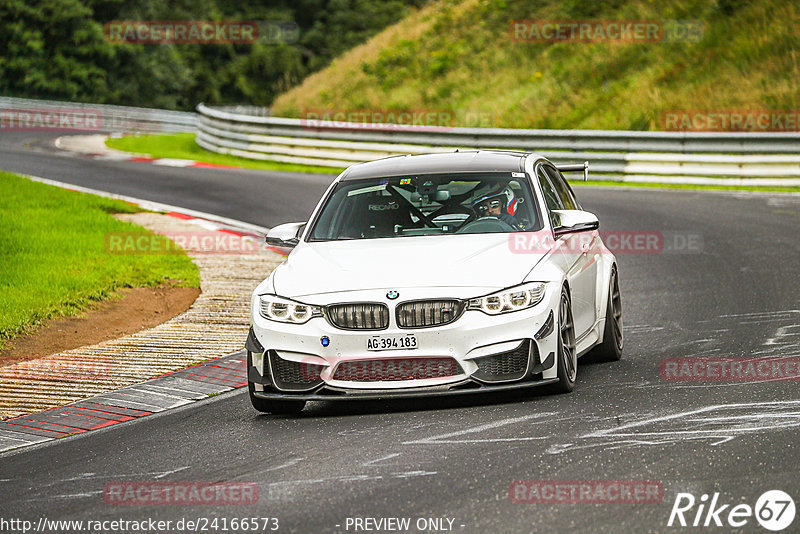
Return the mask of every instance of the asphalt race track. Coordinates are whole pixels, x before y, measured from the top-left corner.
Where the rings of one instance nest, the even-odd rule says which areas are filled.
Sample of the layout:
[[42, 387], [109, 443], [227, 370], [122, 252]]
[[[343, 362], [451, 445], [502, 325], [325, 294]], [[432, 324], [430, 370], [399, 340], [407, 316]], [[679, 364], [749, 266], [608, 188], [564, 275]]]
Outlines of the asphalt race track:
[[52, 144], [61, 134], [44, 133], [33, 136], [28, 132], [4, 132], [0, 136], [0, 169], [57, 180], [99, 190], [183, 207], [269, 227], [285, 222], [304, 220], [335, 175], [269, 172], [241, 169], [192, 169], [155, 166], [148, 163], [89, 160], [58, 151]]
[[[419, 518], [445, 518], [441, 525], [425, 523], [428, 531], [483, 532], [659, 532], [707, 530], [666, 526], [678, 493], [719, 495], [719, 503], [730, 505], [720, 519], [736, 504], [754, 505], [764, 491], [778, 489], [800, 500], [800, 391], [797, 380], [747, 381], [667, 381], [659, 374], [663, 359], [690, 357], [800, 357], [800, 196], [582, 188], [576, 190], [584, 208], [599, 215], [602, 230], [660, 233], [664, 241], [657, 251], [617, 252], [624, 310], [626, 352], [620, 363], [581, 363], [575, 393], [555, 397], [534, 393], [412, 401], [311, 404], [298, 417], [260, 415], [251, 408], [245, 391], [224, 394], [186, 407], [0, 456], [0, 500], [3, 517], [89, 520], [275, 517], [282, 532], [356, 532], [354, 518], [410, 517], [412, 528]], [[204, 211], [267, 226], [306, 218], [331, 177], [255, 171], [168, 168], [132, 162], [113, 163], [52, 154], [52, 137], [6, 134], [0, 140], [0, 168]], [[113, 505], [104, 500], [104, 485], [112, 482], [231, 481], [258, 484], [258, 503], [241, 506]], [[569, 504], [511, 503], [509, 485], [518, 480], [553, 481], [649, 480], [663, 486], [663, 500], [655, 503]], [[752, 516], [740, 532], [764, 532]], [[685, 514], [688, 522], [695, 520], [696, 507]]]

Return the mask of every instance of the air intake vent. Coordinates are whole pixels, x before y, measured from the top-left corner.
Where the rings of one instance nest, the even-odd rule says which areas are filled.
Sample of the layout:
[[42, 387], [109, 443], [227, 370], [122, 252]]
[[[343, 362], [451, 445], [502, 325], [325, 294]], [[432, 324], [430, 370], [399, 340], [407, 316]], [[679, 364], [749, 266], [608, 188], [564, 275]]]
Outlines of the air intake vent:
[[458, 300], [452, 299], [443, 299], [441, 300], [431, 300], [404, 302], [398, 306], [396, 311], [398, 327], [407, 328], [421, 328], [445, 325], [453, 322], [460, 316], [464, 309], [464, 303]]
[[535, 356], [536, 350], [535, 343], [531, 351], [531, 340], [525, 340], [516, 348], [510, 351], [494, 355], [474, 359], [479, 369], [472, 376], [482, 381], [489, 382], [498, 382], [518, 380], [524, 377], [528, 369], [529, 361], [530, 357]]
[[389, 319], [389, 312], [386, 305], [378, 303], [352, 303], [350, 304], [340, 304], [328, 306], [326, 310], [328, 319], [335, 327], [348, 330], [380, 330], [388, 327]]
[[337, 367], [333, 377], [334, 380], [364, 382], [417, 380], [455, 376], [463, 372], [454, 358], [433, 358], [418, 357], [413, 358], [384, 359], [349, 361], [341, 362]]
[[282, 390], [295, 391], [306, 391], [314, 388], [322, 382], [320, 376], [323, 366], [314, 364], [286, 360], [278, 356], [276, 352], [271, 350], [269, 354], [272, 378], [277, 388]]

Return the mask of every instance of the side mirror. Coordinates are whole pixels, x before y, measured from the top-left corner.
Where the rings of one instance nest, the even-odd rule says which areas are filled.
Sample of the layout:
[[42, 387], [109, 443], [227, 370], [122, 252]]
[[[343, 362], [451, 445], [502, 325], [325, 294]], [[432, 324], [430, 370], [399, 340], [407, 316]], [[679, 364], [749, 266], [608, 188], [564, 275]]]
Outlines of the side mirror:
[[595, 230], [599, 229], [599, 220], [594, 214], [580, 210], [552, 210], [553, 228], [555, 237], [567, 234]]
[[285, 248], [293, 248], [299, 243], [299, 239], [306, 225], [306, 222], [297, 222], [295, 223], [288, 223], [277, 226], [271, 229], [266, 236], [265, 241], [270, 246]]

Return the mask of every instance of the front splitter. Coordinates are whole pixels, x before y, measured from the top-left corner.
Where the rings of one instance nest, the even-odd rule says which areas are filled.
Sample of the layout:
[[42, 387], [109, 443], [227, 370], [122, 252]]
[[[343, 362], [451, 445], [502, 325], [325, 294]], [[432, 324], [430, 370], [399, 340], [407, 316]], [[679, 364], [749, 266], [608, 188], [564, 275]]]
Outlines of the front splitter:
[[478, 384], [471, 380], [449, 385], [445, 388], [439, 387], [419, 388], [399, 390], [354, 390], [325, 386], [309, 394], [297, 393], [299, 394], [254, 391], [253, 395], [257, 398], [271, 400], [335, 401], [352, 400], [375, 400], [421, 398], [440, 396], [475, 395], [539, 387], [559, 382], [557, 378], [498, 385], [490, 385]]

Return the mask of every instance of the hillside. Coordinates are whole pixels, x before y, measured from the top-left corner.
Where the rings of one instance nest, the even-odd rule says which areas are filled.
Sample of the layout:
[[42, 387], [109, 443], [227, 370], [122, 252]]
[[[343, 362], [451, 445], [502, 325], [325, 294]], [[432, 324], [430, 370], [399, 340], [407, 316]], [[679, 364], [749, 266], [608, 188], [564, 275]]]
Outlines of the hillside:
[[[664, 112], [679, 110], [727, 111], [732, 110], [777, 110], [796, 113], [800, 106], [800, 4], [778, 0], [751, 1], [743, 0], [665, 0], [659, 3], [613, 1], [543, 0], [533, 3], [523, 0], [441, 0], [425, 7], [334, 60], [329, 66], [277, 98], [272, 107], [277, 116], [301, 116], [307, 109], [360, 110], [452, 110], [460, 125], [506, 127], [659, 130], [664, 128]], [[522, 19], [545, 21], [654, 21], [667, 31], [677, 23], [700, 30], [693, 39], [674, 38], [602, 42], [568, 41], [547, 42], [512, 39], [510, 22]]]

